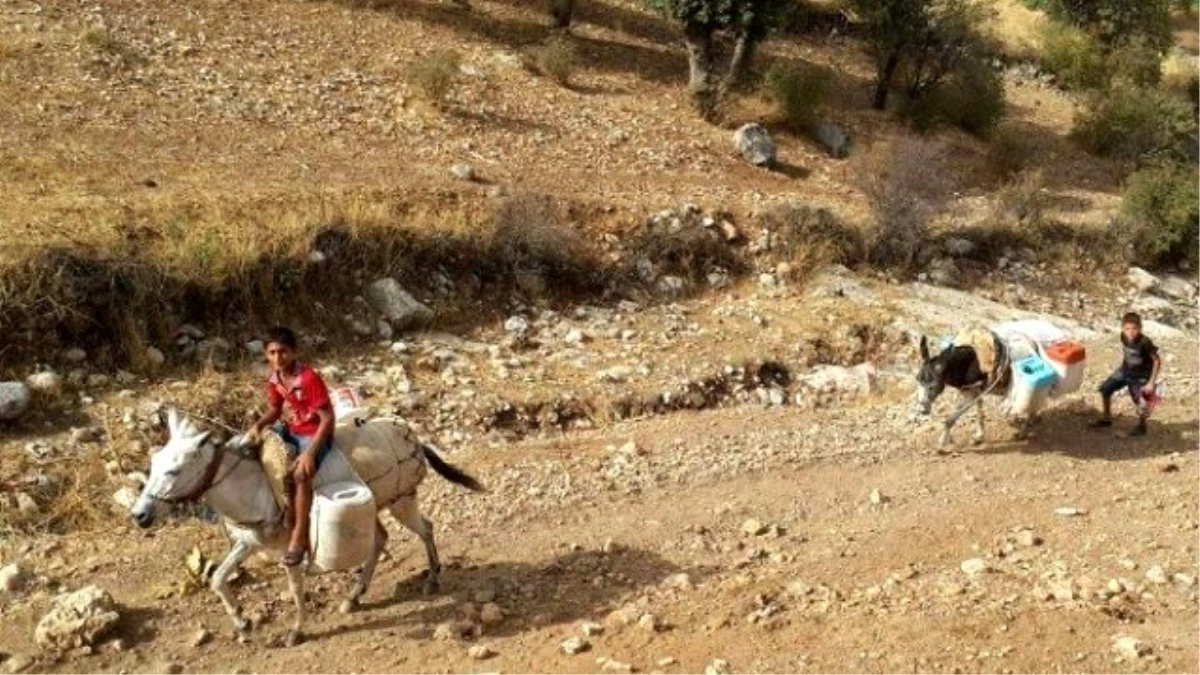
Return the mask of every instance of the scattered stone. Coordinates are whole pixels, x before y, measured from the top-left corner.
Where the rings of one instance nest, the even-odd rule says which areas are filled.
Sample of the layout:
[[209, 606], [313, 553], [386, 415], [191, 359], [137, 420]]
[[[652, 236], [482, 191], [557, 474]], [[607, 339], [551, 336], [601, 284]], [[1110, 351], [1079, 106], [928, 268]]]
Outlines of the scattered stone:
[[597, 658], [597, 663], [600, 667], [602, 672], [621, 673], [633, 673], [633, 668], [631, 664], [615, 660], [605, 657]]
[[869, 497], [870, 503], [874, 505], [881, 505], [890, 500], [886, 497], [885, 497], [879, 489], [874, 489], [870, 492]]
[[194, 636], [191, 643], [193, 647], [198, 648], [210, 642], [212, 638], [212, 634], [206, 629], [200, 629]]
[[0, 420], [14, 420], [24, 413], [29, 406], [31, 395], [30, 387], [23, 382], [0, 382]]
[[1187, 588], [1191, 588], [1195, 584], [1195, 580], [1192, 576], [1182, 573], [1177, 573], [1172, 576], [1173, 582], [1177, 585]]
[[469, 657], [475, 660], [486, 660], [497, 656], [498, 654], [490, 645], [472, 645], [467, 652]]
[[605, 619], [605, 623], [608, 627], [616, 629], [623, 628], [631, 625], [640, 619], [641, 613], [635, 606], [626, 606], [609, 613]]
[[465, 163], [456, 163], [451, 168], [451, 173], [458, 179], [466, 181], [474, 181], [476, 178], [476, 173], [472, 165]]
[[485, 603], [480, 611], [480, 621], [485, 625], [495, 625], [503, 622], [505, 616], [503, 611], [496, 603]]
[[817, 123], [813, 131], [816, 139], [831, 157], [837, 159], [843, 159], [849, 156], [852, 143], [849, 135], [841, 126], [825, 121]]
[[614, 383], [622, 383], [628, 380], [633, 373], [633, 369], [627, 366], [616, 366], [600, 371], [597, 375], [598, 379], [603, 382]]
[[1064, 580], [1051, 585], [1049, 589], [1050, 596], [1056, 600], [1062, 602], [1069, 602], [1078, 598], [1078, 587], [1072, 580]]
[[438, 624], [435, 628], [433, 635], [435, 640], [446, 641], [459, 640], [472, 635], [476, 633], [476, 624], [470, 621], [464, 620], [452, 620]]
[[177, 662], [169, 662], [161, 665], [161, 672], [165, 673], [168, 675], [179, 675], [185, 671], [183, 665]]
[[78, 364], [81, 363], [87, 359], [87, 352], [81, 348], [73, 347], [64, 351], [63, 358], [69, 362]]
[[14, 498], [18, 512], [24, 515], [28, 516], [36, 514], [40, 509], [36, 500], [26, 492], [17, 492]]
[[677, 663], [676, 659], [670, 656], [659, 659], [655, 664], [660, 668], [665, 668], [673, 665]]
[[733, 136], [733, 143], [736, 151], [747, 161], [756, 166], [770, 166], [776, 162], [777, 149], [768, 132], [762, 125], [755, 123], [749, 123], [736, 130]]
[[95, 586], [88, 586], [80, 590], [60, 595], [54, 599], [52, 609], [39, 622], [35, 630], [35, 641], [44, 648], [61, 650], [91, 645], [121, 620], [115, 602], [107, 592]]
[[15, 654], [10, 656], [4, 663], [7, 672], [14, 675], [25, 671], [34, 665], [35, 661], [32, 657], [22, 654]]
[[741, 529], [742, 533], [748, 536], [760, 536], [766, 533], [768, 529], [765, 525], [758, 520], [753, 518], [747, 520], [742, 524]]
[[592, 645], [585, 639], [577, 636], [566, 639], [560, 645], [560, 651], [568, 655], [576, 655], [588, 651]]
[[1139, 267], [1132, 267], [1128, 269], [1127, 280], [1139, 291], [1143, 293], [1147, 293], [1156, 289], [1160, 283], [1159, 279], [1154, 275], [1146, 270]]
[[35, 373], [26, 378], [26, 384], [31, 391], [44, 395], [57, 395], [62, 391], [63, 379], [58, 373], [48, 370]]
[[1162, 585], [1168, 583], [1169, 579], [1163, 567], [1159, 565], [1155, 565], [1146, 570], [1145, 574], [1145, 578], [1150, 582], [1158, 585]]
[[605, 627], [598, 623], [586, 621], [580, 624], [580, 630], [584, 636], [591, 637], [599, 635], [605, 631]]
[[1190, 302], [1195, 299], [1197, 292], [1196, 287], [1190, 282], [1185, 279], [1175, 276], [1168, 276], [1163, 278], [1159, 279], [1159, 283], [1155, 291], [1158, 295], [1180, 301]]
[[70, 435], [72, 445], [78, 445], [92, 443], [97, 443], [101, 441], [104, 433], [103, 429], [99, 427], [76, 427], [71, 429]]
[[157, 348], [151, 346], [146, 349], [146, 362], [152, 367], [156, 368], [162, 366], [165, 362], [165, 356], [163, 352]]
[[1016, 542], [1023, 547], [1032, 547], [1040, 545], [1044, 541], [1031, 530], [1027, 529], [1021, 529], [1016, 536]]
[[677, 573], [667, 577], [662, 584], [664, 588], [679, 590], [694, 590], [694, 584], [690, 576], [686, 573]]
[[641, 616], [638, 621], [638, 626], [642, 629], [649, 632], [658, 632], [663, 628], [659, 620], [654, 614], [646, 613]]
[[1087, 510], [1074, 507], [1060, 507], [1055, 510], [1056, 515], [1064, 517], [1075, 517], [1082, 516], [1087, 514]]
[[950, 237], [944, 243], [944, 248], [947, 254], [959, 258], [969, 256], [974, 252], [976, 245], [970, 240], [957, 237]]
[[974, 558], [963, 561], [960, 565], [960, 570], [969, 577], [976, 577], [980, 575], [991, 571], [991, 565], [985, 560], [981, 558]]
[[1152, 650], [1150, 646], [1144, 642], [1132, 636], [1118, 636], [1113, 643], [1113, 651], [1123, 658], [1130, 660], [1134, 660], [1150, 654]]
[[365, 297], [369, 305], [393, 326], [396, 330], [403, 330], [424, 324], [433, 318], [433, 312], [426, 306], [418, 301], [400, 286], [399, 282], [391, 278], [382, 278], [371, 283], [365, 290]]
[[16, 563], [12, 563], [0, 569], [0, 592], [10, 594], [14, 594], [23, 590], [27, 581], [25, 571]]
[[672, 296], [682, 295], [687, 290], [687, 283], [682, 277], [667, 275], [658, 280], [658, 290], [665, 295]]
[[728, 675], [731, 670], [730, 664], [726, 661], [722, 659], [714, 659], [706, 666], [705, 675]]
[[528, 332], [529, 328], [529, 321], [523, 317], [514, 315], [510, 317], [505, 321], [504, 328], [506, 331], [512, 334], [522, 335]]
[[578, 329], [570, 329], [564, 337], [564, 342], [570, 345], [580, 345], [588, 341], [585, 333]]

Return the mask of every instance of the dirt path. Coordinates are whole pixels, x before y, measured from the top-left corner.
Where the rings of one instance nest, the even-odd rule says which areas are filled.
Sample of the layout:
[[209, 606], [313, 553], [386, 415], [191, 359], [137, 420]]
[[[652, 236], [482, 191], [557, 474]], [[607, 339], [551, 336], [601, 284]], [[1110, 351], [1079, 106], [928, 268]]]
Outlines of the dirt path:
[[[274, 561], [258, 560], [238, 589], [259, 625], [251, 645], [237, 645], [217, 603], [208, 593], [160, 598], [183, 573], [182, 558], [195, 542], [214, 557], [225, 550], [223, 538], [212, 525], [179, 525], [143, 534], [118, 523], [107, 537], [81, 535], [28, 542], [25, 559], [35, 572], [71, 588], [95, 582], [125, 606], [118, 644], [33, 666], [65, 671], [150, 672], [177, 666], [188, 672], [381, 671], [438, 672], [582, 672], [610, 670], [701, 672], [715, 659], [727, 660], [732, 671], [1129, 672], [1197, 672], [1197, 556], [1196, 355], [1194, 341], [1172, 359], [1171, 371], [1189, 374], [1158, 414], [1152, 436], [1137, 441], [1083, 431], [1088, 409], [1069, 403], [1050, 414], [1030, 444], [1005, 441], [1006, 428], [992, 424], [986, 446], [943, 455], [931, 451], [934, 428], [905, 424], [905, 404], [879, 402], [835, 410], [741, 407], [626, 423], [548, 441], [532, 440], [473, 458], [469, 466], [496, 489], [486, 497], [467, 496], [432, 481], [423, 501], [436, 522], [446, 565], [444, 595], [424, 600], [418, 593], [423, 557], [412, 539], [391, 523], [393, 559], [383, 564], [361, 614], [345, 617], [333, 611], [349, 584], [349, 575], [327, 575], [314, 582], [309, 643], [289, 650], [277, 647], [290, 613]], [[45, 587], [4, 608], [0, 652], [27, 655], [33, 628], [52, 595]], [[439, 623], [477, 617], [478, 601], [494, 594], [506, 617], [469, 642], [433, 639]], [[589, 620], [609, 625], [584, 654], [567, 657], [558, 646]], [[1111, 644], [1123, 634], [1140, 638], [1154, 650], [1136, 661], [1120, 661]], [[497, 656], [477, 662], [467, 652], [473, 644], [488, 645]], [[618, 460], [615, 448], [634, 438], [642, 453]], [[635, 622], [646, 612], [657, 618], [661, 630], [649, 630]], [[989, 570], [972, 576], [961, 567], [976, 558]], [[628, 627], [609, 613], [631, 604]], [[1166, 584], [1146, 578], [1155, 565], [1166, 571]], [[191, 646], [201, 629], [214, 633], [206, 645]], [[1056, 515], [1061, 507], [1075, 507], [1083, 516]]]

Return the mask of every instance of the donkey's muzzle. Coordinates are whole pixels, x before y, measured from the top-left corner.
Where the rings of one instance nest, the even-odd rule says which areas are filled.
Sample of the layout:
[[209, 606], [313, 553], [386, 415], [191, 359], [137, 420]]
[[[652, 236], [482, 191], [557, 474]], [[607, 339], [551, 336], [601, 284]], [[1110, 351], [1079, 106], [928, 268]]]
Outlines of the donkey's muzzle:
[[154, 516], [152, 512], [146, 511], [142, 511], [140, 512], [135, 512], [131, 513], [131, 518], [135, 524], [144, 529], [149, 527], [153, 524]]

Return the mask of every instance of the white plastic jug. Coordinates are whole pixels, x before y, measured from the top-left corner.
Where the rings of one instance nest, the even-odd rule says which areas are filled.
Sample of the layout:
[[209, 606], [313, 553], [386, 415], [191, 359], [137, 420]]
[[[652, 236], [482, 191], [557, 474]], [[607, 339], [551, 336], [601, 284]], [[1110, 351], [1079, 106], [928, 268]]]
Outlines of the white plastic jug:
[[357, 419], [365, 419], [369, 417], [367, 409], [364, 405], [360, 393], [355, 389], [348, 387], [334, 389], [331, 394], [336, 422], [351, 422]]
[[366, 486], [356, 482], [344, 481], [329, 484], [315, 489], [310, 530], [313, 564], [321, 570], [343, 570], [357, 567], [365, 562], [375, 546], [376, 528], [376, 510], [374, 497]]

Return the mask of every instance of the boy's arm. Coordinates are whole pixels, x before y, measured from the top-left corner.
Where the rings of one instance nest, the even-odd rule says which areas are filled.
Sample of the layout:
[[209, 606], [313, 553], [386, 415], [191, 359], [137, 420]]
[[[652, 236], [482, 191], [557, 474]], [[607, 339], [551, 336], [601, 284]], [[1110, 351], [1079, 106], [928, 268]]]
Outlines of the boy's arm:
[[1147, 387], [1153, 388], [1157, 381], [1161, 366], [1161, 357], [1156, 351], [1152, 357], [1152, 361], [1153, 365], [1150, 377], [1147, 383]]
[[334, 426], [334, 417], [330, 405], [316, 410], [320, 420], [318, 429], [313, 439], [306, 452], [315, 455], [324, 445], [331, 436]]
[[282, 404], [276, 404], [273, 401], [267, 411], [255, 422], [251, 429], [251, 433], [256, 436], [260, 434], [269, 426], [277, 421], [282, 415]]

